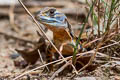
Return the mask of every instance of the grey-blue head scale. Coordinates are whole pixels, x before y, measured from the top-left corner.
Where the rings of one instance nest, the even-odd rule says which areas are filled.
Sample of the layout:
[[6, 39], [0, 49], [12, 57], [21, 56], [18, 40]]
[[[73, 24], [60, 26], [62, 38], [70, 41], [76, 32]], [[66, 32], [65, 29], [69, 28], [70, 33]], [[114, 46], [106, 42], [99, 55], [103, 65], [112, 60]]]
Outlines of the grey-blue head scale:
[[66, 20], [67, 20], [67, 17], [62, 13], [61, 13], [54, 8], [51, 8], [47, 7], [45, 8], [39, 12], [37, 13], [36, 17], [39, 22], [50, 25], [54, 27], [63, 28], [67, 28], [68, 26], [68, 24]]

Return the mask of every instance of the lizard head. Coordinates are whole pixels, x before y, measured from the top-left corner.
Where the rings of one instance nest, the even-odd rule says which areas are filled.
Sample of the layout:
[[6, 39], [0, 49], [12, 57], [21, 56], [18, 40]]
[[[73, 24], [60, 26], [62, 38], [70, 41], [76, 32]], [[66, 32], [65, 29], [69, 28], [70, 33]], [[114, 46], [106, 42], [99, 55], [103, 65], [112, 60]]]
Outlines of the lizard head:
[[62, 13], [57, 10], [55, 9], [57, 8], [49, 7], [44, 7], [46, 8], [42, 8], [40, 11], [36, 12], [35, 17], [37, 21], [46, 26], [46, 27], [54, 32], [61, 33], [62, 35], [62, 32], [64, 36], [65, 35], [64, 32], [66, 29], [69, 33], [68, 34], [72, 37], [74, 37], [74, 35], [72, 31], [71, 26], [67, 20], [67, 17]]
[[67, 28], [68, 26], [67, 17], [62, 13], [56, 10], [56, 8], [50, 7], [46, 7], [40, 10], [41, 11], [36, 12], [35, 16], [36, 20], [43, 24], [44, 26], [45, 24], [47, 28], [50, 28], [51, 25], [53, 28]]

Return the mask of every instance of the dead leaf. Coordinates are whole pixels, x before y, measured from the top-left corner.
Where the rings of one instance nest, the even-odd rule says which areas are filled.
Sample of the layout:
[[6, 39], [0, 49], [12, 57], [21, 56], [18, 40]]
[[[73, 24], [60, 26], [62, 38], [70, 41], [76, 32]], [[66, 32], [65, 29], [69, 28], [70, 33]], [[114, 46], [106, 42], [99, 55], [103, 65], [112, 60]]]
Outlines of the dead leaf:
[[32, 50], [30, 49], [21, 50], [17, 49], [16, 50], [23, 58], [28, 64], [35, 64], [36, 62], [39, 58], [38, 48], [41, 52], [45, 52], [46, 46], [45, 39], [42, 37], [41, 37], [38, 42]]

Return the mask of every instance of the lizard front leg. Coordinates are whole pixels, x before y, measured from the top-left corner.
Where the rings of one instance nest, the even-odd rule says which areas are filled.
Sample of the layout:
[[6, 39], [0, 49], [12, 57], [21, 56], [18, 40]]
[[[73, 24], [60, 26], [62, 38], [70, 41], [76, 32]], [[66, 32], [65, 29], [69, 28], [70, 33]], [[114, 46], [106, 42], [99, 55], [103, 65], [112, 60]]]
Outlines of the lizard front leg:
[[[52, 54], [56, 53], [55, 49], [50, 45], [49, 44], [46, 50], [46, 62], [49, 63], [53, 61], [53, 57], [54, 55]], [[53, 71], [53, 64], [49, 64], [51, 65], [48, 65], [49, 71]]]
[[[51, 52], [51, 47], [52, 49], [51, 45], [49, 45], [46, 50], [46, 63], [48, 63], [52, 62], [52, 56], [53, 56]], [[53, 64], [52, 64], [48, 65], [49, 72], [50, 71], [54, 70], [53, 69]]]

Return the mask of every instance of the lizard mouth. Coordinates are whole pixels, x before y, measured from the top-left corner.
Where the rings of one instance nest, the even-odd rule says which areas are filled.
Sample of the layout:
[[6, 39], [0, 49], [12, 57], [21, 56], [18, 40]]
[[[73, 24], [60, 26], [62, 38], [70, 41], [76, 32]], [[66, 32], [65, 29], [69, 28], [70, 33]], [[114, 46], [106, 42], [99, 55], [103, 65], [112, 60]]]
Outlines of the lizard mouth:
[[58, 27], [67, 27], [68, 25], [66, 21], [65, 17], [49, 17], [43, 16], [39, 16], [35, 18], [39, 21], [39, 22], [53, 26]]
[[46, 16], [40, 16], [39, 18], [40, 22], [50, 23], [61, 22], [59, 21], [54, 18], [44, 17]]

